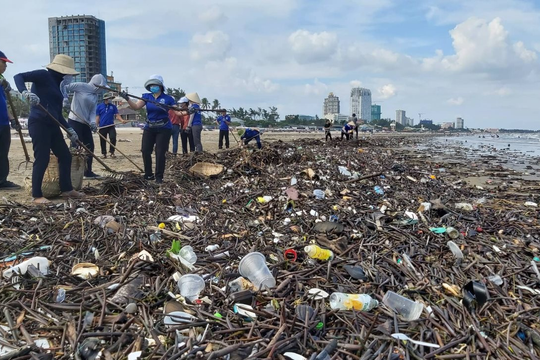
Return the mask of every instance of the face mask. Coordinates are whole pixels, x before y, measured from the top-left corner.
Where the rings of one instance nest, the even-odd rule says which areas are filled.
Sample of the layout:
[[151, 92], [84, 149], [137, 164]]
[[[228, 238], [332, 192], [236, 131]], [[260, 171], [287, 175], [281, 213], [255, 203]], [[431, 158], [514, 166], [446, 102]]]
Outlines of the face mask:
[[159, 93], [161, 89], [160, 86], [154, 85], [155, 86], [151, 86], [150, 89], [151, 93], [155, 94]]

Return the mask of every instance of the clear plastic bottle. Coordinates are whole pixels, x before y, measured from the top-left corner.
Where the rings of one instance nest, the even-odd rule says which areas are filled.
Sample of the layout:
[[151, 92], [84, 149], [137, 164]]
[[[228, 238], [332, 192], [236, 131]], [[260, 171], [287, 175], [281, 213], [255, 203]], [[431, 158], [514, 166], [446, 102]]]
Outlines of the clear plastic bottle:
[[310, 258], [322, 260], [333, 260], [334, 256], [334, 253], [330, 250], [324, 249], [316, 245], [309, 245], [304, 247], [304, 250]]
[[330, 295], [330, 306], [332, 309], [347, 310], [369, 311], [378, 306], [379, 302], [371, 297], [370, 295], [364, 294], [348, 294], [336, 292]]

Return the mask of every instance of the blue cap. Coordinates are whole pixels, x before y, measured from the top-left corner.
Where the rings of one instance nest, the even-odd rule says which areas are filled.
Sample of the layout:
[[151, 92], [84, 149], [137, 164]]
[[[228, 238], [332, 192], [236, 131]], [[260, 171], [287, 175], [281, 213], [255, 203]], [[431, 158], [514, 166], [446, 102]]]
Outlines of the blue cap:
[[12, 60], [11, 62], [1, 50], [0, 52], [0, 60], [2, 60], [6, 62], [12, 63]]

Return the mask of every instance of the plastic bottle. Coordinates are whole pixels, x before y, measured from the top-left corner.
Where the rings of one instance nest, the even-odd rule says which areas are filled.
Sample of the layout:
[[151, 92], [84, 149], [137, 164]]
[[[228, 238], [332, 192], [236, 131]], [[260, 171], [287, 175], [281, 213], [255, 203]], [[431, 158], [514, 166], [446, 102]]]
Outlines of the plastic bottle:
[[332, 309], [347, 310], [369, 311], [378, 306], [379, 302], [371, 297], [370, 295], [364, 294], [348, 294], [336, 292], [330, 295], [330, 306]]
[[333, 252], [330, 250], [324, 249], [316, 245], [309, 245], [304, 247], [304, 250], [310, 258], [322, 260], [333, 260], [334, 256]]

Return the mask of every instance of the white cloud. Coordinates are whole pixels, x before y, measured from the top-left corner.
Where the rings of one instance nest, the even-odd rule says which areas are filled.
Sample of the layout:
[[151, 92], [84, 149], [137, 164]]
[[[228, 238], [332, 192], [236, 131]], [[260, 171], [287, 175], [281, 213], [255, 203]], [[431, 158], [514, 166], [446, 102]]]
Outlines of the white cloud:
[[217, 25], [217, 23], [222, 23], [228, 20], [224, 13], [219, 6], [214, 5], [205, 11], [201, 12], [198, 17], [202, 22], [213, 25]]
[[462, 105], [464, 103], [464, 99], [462, 97], [459, 97], [455, 98], [451, 98], [447, 100], [447, 103], [451, 105], [458, 106]]
[[318, 33], [314, 33], [304, 30], [297, 30], [288, 37], [288, 40], [290, 47], [295, 59], [300, 63], [306, 63], [322, 61], [330, 59], [336, 53], [338, 42], [337, 35], [334, 33], [330, 33], [325, 31]]
[[226, 56], [231, 48], [229, 36], [221, 31], [209, 31], [204, 34], [195, 33], [191, 41], [191, 49], [190, 56], [195, 60], [213, 60], [222, 58]]
[[304, 86], [304, 90], [305, 94], [310, 95], [322, 95], [327, 93], [328, 91], [328, 86], [317, 79], [315, 79], [312, 84], [307, 84]]
[[527, 49], [521, 41], [512, 45], [508, 37], [508, 32], [502, 24], [501, 18], [496, 18], [489, 22], [483, 19], [471, 17], [458, 25], [449, 32], [453, 40], [455, 55], [444, 56], [441, 50], [437, 51], [435, 57], [423, 59], [423, 69], [428, 70], [445, 70], [455, 72], [480, 72], [493, 75], [505, 75], [500, 71], [511, 68], [516, 72], [526, 73], [532, 70], [529, 66], [521, 66], [536, 62], [537, 58], [536, 52]]
[[360, 87], [362, 86], [362, 82], [358, 80], [354, 80], [350, 81], [351, 88], [352, 87]]
[[387, 85], [383, 85], [380, 89], [379, 87], [378, 92], [380, 99], [388, 99], [394, 97], [396, 94], [397, 89], [396, 88], [393, 84], [385, 84]]

